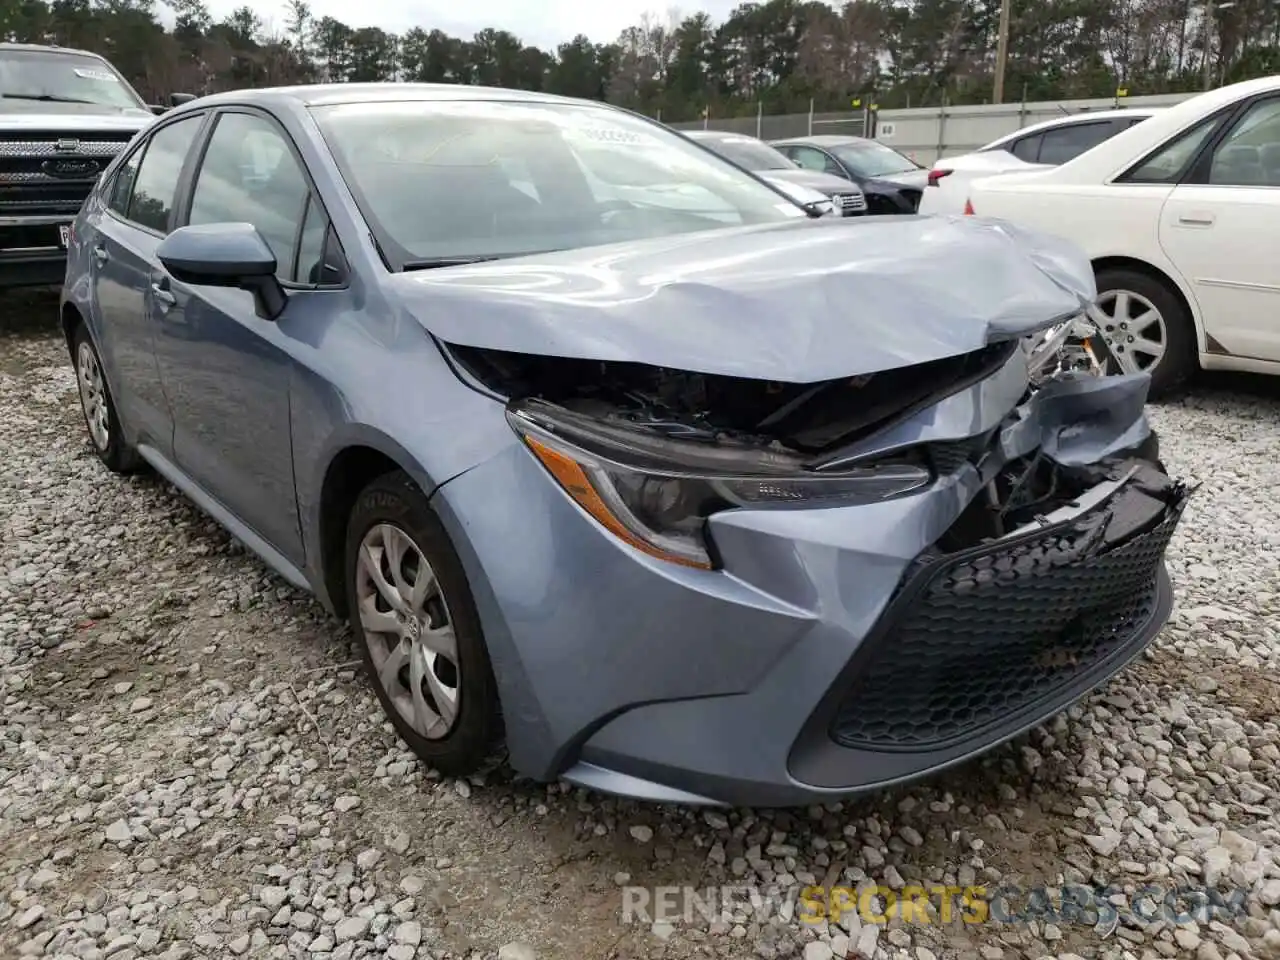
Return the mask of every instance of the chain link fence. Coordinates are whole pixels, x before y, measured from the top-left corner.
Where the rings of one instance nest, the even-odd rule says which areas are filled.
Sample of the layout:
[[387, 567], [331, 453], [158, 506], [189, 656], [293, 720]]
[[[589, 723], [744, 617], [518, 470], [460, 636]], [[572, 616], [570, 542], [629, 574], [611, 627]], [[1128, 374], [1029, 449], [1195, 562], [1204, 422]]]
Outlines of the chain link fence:
[[784, 139], [803, 136], [827, 134], [865, 136], [868, 122], [864, 111], [848, 112], [773, 115], [758, 115], [754, 117], [717, 118], [713, 116], [701, 121], [669, 124], [675, 129], [684, 130], [710, 129], [741, 134], [767, 140]]

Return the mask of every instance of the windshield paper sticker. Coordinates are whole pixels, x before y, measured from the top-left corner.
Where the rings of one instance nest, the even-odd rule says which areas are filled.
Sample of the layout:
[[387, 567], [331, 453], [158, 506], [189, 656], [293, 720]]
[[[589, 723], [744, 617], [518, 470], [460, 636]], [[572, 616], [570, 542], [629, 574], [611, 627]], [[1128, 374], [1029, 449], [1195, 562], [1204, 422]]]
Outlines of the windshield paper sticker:
[[75, 68], [74, 72], [77, 76], [82, 78], [102, 81], [119, 82], [118, 78], [109, 72], [91, 69], [81, 68]]

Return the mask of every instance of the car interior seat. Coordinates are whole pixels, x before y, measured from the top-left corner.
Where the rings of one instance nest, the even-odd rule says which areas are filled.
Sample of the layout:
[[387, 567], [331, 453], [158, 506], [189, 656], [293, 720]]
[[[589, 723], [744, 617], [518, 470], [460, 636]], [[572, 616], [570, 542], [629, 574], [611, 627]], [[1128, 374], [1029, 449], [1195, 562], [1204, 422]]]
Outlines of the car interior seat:
[[1224, 148], [1214, 159], [1210, 171], [1210, 182], [1215, 183], [1239, 185], [1260, 185], [1266, 182], [1258, 148], [1250, 145], [1232, 145]]

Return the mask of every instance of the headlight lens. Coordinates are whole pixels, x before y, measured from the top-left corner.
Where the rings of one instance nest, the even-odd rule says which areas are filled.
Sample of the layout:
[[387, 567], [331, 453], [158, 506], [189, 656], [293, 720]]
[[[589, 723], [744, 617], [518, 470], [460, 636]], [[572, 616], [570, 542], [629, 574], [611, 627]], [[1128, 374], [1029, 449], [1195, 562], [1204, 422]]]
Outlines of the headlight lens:
[[602, 423], [592, 430], [590, 418], [562, 411], [560, 417], [543, 407], [535, 412], [517, 405], [508, 411], [509, 422], [542, 464], [574, 501], [612, 534], [642, 552], [673, 563], [707, 570], [714, 567], [705, 532], [706, 518], [718, 511], [735, 507], [768, 505], [824, 506], [884, 500], [922, 488], [932, 481], [928, 467], [905, 461], [847, 468], [823, 473], [805, 470], [798, 459], [754, 449], [723, 451], [686, 441], [673, 441]]

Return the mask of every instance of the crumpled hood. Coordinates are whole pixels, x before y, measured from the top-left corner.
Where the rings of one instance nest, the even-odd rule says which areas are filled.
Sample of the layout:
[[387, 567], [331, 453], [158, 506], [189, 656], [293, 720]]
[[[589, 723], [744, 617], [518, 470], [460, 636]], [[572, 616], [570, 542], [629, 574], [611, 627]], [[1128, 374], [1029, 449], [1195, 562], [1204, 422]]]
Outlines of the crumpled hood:
[[706, 373], [800, 383], [854, 376], [966, 353], [1038, 330], [1082, 310], [1096, 295], [1092, 270], [1083, 252], [1067, 242], [1003, 222], [966, 217], [807, 219], [755, 227], [735, 228], [392, 275], [391, 292], [428, 331], [447, 343], [540, 355], [633, 362]]

